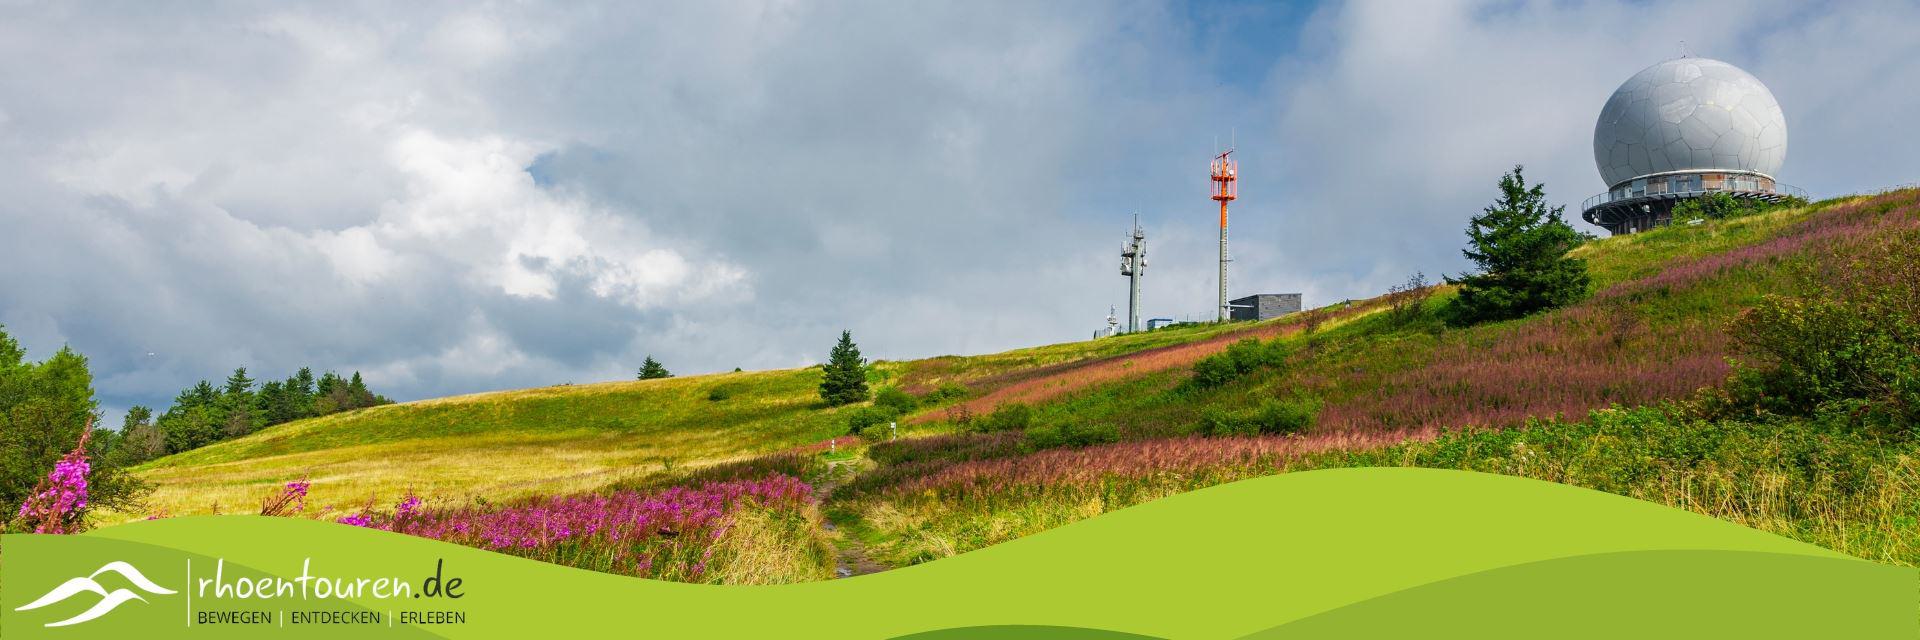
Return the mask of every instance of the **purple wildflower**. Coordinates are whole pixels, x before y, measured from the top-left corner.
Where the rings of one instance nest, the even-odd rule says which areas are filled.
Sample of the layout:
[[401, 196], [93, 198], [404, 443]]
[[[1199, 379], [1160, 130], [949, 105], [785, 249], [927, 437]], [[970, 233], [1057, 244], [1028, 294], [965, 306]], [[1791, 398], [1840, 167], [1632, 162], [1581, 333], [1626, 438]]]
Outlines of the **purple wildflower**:
[[49, 474], [22, 504], [17, 516], [32, 527], [35, 533], [63, 534], [76, 532], [84, 527], [83, 519], [88, 503], [88, 484], [87, 479], [90, 469], [85, 450], [91, 434], [90, 422], [74, 449], [59, 460]]

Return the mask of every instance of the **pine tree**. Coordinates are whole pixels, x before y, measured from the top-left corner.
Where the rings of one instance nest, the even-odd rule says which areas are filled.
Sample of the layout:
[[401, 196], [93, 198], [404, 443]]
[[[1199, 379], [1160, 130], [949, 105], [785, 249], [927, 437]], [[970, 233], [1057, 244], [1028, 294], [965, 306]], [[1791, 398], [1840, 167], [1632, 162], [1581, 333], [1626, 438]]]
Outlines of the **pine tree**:
[[227, 379], [224, 392], [229, 398], [244, 395], [250, 395], [255, 380], [248, 376], [246, 367], [238, 367]]
[[672, 374], [649, 354], [645, 359], [637, 375], [638, 379], [643, 380], [671, 378]]
[[375, 395], [368, 388], [359, 372], [355, 370], [350, 379], [347, 388], [350, 407], [354, 409], [369, 407], [377, 404]]
[[1480, 215], [1471, 218], [1467, 231], [1470, 246], [1462, 252], [1478, 266], [1480, 271], [1447, 279], [1462, 288], [1449, 309], [1448, 320], [1457, 326], [1515, 318], [1570, 304], [1585, 295], [1590, 281], [1584, 260], [1568, 258], [1566, 254], [1580, 243], [1580, 235], [1563, 220], [1564, 207], [1547, 208], [1541, 183], [1528, 188], [1520, 165], [1502, 177], [1499, 184], [1501, 196]]
[[246, 367], [239, 367], [230, 375], [225, 384], [220, 403], [221, 407], [220, 427], [224, 438], [232, 438], [248, 434], [255, 430], [260, 422], [256, 415], [257, 407], [253, 390], [254, 380], [248, 376]]
[[287, 395], [286, 402], [291, 421], [316, 415], [314, 404], [315, 396], [315, 379], [310, 368], [302, 367], [295, 375], [289, 378], [285, 386]]
[[831, 407], [865, 401], [870, 397], [865, 374], [865, 363], [857, 347], [851, 339], [849, 331], [843, 331], [839, 341], [832, 349], [828, 362], [824, 367], [824, 376], [820, 386], [820, 395]]

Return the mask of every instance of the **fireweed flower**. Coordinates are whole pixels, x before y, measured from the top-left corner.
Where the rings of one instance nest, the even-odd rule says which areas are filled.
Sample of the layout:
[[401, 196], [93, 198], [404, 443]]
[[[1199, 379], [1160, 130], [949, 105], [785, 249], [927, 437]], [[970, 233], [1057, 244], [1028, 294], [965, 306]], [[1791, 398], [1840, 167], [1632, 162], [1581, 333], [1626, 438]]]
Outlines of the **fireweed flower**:
[[75, 533], [83, 527], [83, 517], [88, 504], [88, 475], [91, 469], [84, 450], [92, 432], [89, 424], [73, 450], [61, 458], [49, 474], [22, 504], [16, 516], [32, 526], [35, 533]]
[[798, 510], [812, 501], [813, 487], [791, 476], [773, 475], [761, 479], [709, 483], [695, 487], [673, 487], [651, 491], [622, 491], [604, 494], [541, 497], [502, 507], [427, 508], [419, 497], [408, 493], [390, 516], [363, 511], [337, 520], [344, 524], [378, 528], [574, 565], [584, 557], [601, 558], [608, 570], [643, 575], [681, 576], [698, 579], [712, 569], [713, 548], [727, 535], [735, 510], [749, 504], [772, 509]]
[[304, 502], [312, 482], [303, 479], [286, 483], [278, 495], [263, 499], [260, 515], [268, 516], [287, 516], [304, 511]]

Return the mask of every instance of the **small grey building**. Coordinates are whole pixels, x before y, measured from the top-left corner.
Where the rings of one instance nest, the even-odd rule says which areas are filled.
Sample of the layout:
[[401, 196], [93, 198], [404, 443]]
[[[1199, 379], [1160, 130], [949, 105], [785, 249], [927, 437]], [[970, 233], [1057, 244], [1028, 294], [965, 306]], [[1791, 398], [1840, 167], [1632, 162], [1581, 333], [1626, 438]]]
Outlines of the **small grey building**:
[[1259, 294], [1231, 300], [1232, 305], [1230, 318], [1235, 321], [1251, 321], [1275, 318], [1302, 310], [1302, 293], [1286, 293], [1284, 294]]

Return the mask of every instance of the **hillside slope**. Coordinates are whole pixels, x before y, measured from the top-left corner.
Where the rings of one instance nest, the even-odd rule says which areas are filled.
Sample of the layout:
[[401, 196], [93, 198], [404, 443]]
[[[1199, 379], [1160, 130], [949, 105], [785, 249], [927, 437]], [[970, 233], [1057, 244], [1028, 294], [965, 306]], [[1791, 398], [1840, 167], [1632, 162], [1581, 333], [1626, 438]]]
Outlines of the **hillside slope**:
[[[878, 466], [849, 485], [831, 505], [836, 520], [860, 533], [873, 555], [896, 565], [926, 561], [1023, 536], [1123, 507], [1224, 482], [1293, 470], [1353, 466], [1421, 466], [1489, 471], [1577, 484], [1704, 513], [1876, 560], [1920, 565], [1920, 448], [1907, 431], [1859, 427], [1849, 414], [1814, 419], [1749, 412], [1735, 417], [1690, 408], [1703, 390], [1726, 383], [1735, 349], [1727, 325], [1769, 294], [1803, 295], [1811, 284], [1847, 279], [1845, 273], [1899, 266], [1920, 236], [1920, 192], [1909, 190], [1694, 226], [1673, 227], [1590, 243], [1577, 250], [1595, 274], [1594, 294], [1573, 306], [1518, 320], [1454, 329], [1440, 323], [1436, 311], [1452, 293], [1440, 290], [1415, 313], [1374, 313], [1320, 331], [1283, 334], [1270, 344], [1286, 356], [1212, 388], [1190, 385], [1191, 370], [1149, 374], [1055, 399], [1028, 412], [1017, 430], [966, 433], [877, 445], [869, 453]], [[1303, 431], [1281, 435], [1231, 435], [1299, 428], [1291, 419], [1304, 404], [1313, 417]], [[1911, 297], [1915, 282], [1893, 282]]]
[[[475, 394], [383, 406], [294, 422], [146, 463], [138, 473], [156, 485], [151, 512], [175, 515], [244, 511], [288, 481], [306, 478], [315, 482], [310, 499], [324, 513], [351, 511], [370, 500], [383, 503], [408, 492], [460, 500], [497, 500], [595, 489], [755, 455], [845, 439], [847, 407], [827, 408], [818, 400], [819, 369], [805, 368], [559, 386]], [[954, 383], [985, 397], [1033, 376], [1140, 353], [1201, 343], [1216, 351], [1238, 335], [1271, 333], [1272, 322], [1235, 325], [1190, 325], [1102, 340], [1058, 344], [978, 356], [944, 356], [916, 361], [875, 363], [869, 379], [874, 386], [896, 384], [919, 392]], [[144, 513], [108, 513], [106, 522], [146, 517]]]
[[[825, 408], [815, 398], [818, 369], [753, 372], [497, 392], [382, 407], [294, 423], [147, 464], [140, 473], [160, 486], [154, 506], [172, 514], [246, 509], [286, 481], [312, 479], [314, 516], [381, 507], [412, 491], [443, 507], [485, 511], [500, 501], [616, 488], [625, 491], [781, 472], [815, 482], [817, 504], [836, 524], [841, 551], [896, 566], [952, 555], [1152, 499], [1232, 480], [1296, 469], [1406, 465], [1473, 469], [1548, 479], [1663, 502], [1860, 555], [1904, 563], [1920, 562], [1920, 546], [1902, 518], [1920, 517], [1910, 488], [1920, 487], [1920, 450], [1818, 425], [1758, 423], [1693, 424], [1653, 409], [1608, 413], [1607, 407], [1648, 407], [1685, 399], [1728, 379], [1727, 322], [1768, 294], [1795, 290], [1797, 269], [1846, 259], [1845, 248], [1912, 233], [1920, 221], [1913, 189], [1589, 242], [1576, 250], [1594, 275], [1593, 295], [1572, 307], [1523, 319], [1459, 329], [1443, 326], [1436, 311], [1453, 292], [1441, 285], [1420, 296], [1381, 296], [1263, 323], [1195, 326], [976, 356], [875, 363], [869, 381], [919, 392], [964, 385], [967, 399], [922, 409], [905, 420], [902, 441], [871, 444], [845, 437], [848, 408]], [[1193, 385], [1194, 364], [1251, 337], [1277, 350], [1267, 362], [1210, 387]], [[1301, 407], [1311, 407], [1311, 427], [1289, 435], [1233, 435]], [[794, 545], [817, 545], [817, 532], [796, 534]]]

